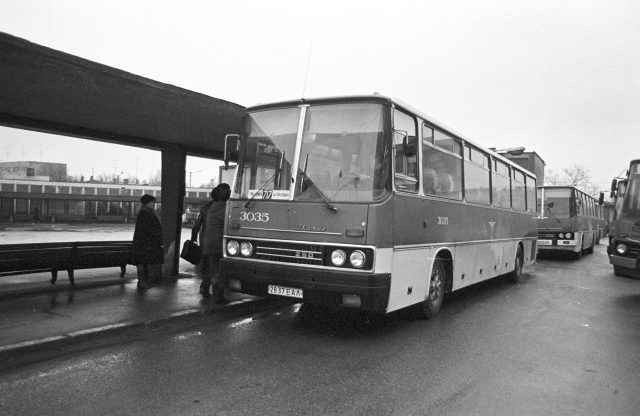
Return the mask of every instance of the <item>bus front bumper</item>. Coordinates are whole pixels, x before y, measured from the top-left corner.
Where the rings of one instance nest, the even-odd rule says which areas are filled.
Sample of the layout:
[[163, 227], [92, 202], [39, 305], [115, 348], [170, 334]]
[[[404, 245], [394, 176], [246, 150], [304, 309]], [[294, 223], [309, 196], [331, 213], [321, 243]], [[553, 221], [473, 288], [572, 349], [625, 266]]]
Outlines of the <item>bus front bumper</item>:
[[537, 246], [538, 250], [556, 250], [577, 251], [577, 240], [569, 240], [547, 239], [537, 239]]
[[609, 254], [609, 261], [611, 265], [622, 267], [629, 269], [636, 270], [640, 269], [638, 260], [635, 258], [624, 257], [612, 254]]
[[387, 307], [390, 288], [390, 273], [361, 273], [345, 270], [297, 267], [290, 264], [279, 264], [255, 262], [232, 258], [223, 258], [221, 262], [221, 277], [227, 281], [227, 286], [229, 290], [262, 297], [270, 296], [269, 291], [269, 286], [277, 286], [286, 288], [301, 289], [303, 294], [300, 302], [318, 303], [354, 307], [371, 312], [384, 313]]

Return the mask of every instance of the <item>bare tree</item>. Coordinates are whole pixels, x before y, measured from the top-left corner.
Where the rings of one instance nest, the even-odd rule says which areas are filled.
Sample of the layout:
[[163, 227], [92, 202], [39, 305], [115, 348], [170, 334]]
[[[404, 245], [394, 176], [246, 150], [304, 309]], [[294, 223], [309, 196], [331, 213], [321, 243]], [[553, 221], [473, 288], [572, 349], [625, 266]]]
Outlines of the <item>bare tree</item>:
[[147, 183], [149, 185], [156, 186], [160, 186], [161, 184], [161, 169], [157, 169], [154, 174], [153, 172], [150, 176]]
[[599, 195], [599, 190], [597, 185], [591, 182], [591, 176], [588, 169], [580, 165], [575, 164], [562, 169], [564, 176], [550, 170], [545, 175], [545, 185], [574, 186], [586, 193], [597, 198]]
[[563, 169], [567, 183], [565, 184], [581, 188], [585, 187], [589, 185], [591, 181], [591, 177], [588, 169], [580, 165], [575, 164]]
[[48, 176], [51, 181], [62, 182], [67, 181], [67, 173], [66, 164], [52, 163], [45, 163], [47, 164], [42, 164], [38, 167], [37, 176]]
[[113, 176], [113, 174], [103, 173], [102, 173], [95, 176], [95, 180], [101, 181], [106, 183], [111, 182], [112, 182]]
[[545, 185], [564, 185], [564, 182], [562, 178], [560, 178], [559, 174], [551, 170], [548, 170], [544, 175], [544, 179]]

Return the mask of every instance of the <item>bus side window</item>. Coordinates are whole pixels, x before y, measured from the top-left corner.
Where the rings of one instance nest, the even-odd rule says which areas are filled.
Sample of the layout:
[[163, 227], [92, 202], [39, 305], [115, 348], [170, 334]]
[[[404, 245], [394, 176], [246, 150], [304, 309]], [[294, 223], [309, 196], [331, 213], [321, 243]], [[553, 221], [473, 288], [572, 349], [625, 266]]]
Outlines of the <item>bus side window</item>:
[[424, 194], [435, 195], [460, 200], [462, 197], [462, 160], [460, 154], [460, 142], [453, 138], [444, 134], [439, 131], [435, 131], [423, 124], [423, 134], [422, 155], [424, 190]]
[[394, 124], [395, 172], [395, 179], [394, 181], [396, 189], [409, 192], [418, 192], [419, 183], [418, 178], [418, 156], [419, 150], [417, 144], [417, 131], [415, 118], [409, 115], [396, 109], [394, 112]]

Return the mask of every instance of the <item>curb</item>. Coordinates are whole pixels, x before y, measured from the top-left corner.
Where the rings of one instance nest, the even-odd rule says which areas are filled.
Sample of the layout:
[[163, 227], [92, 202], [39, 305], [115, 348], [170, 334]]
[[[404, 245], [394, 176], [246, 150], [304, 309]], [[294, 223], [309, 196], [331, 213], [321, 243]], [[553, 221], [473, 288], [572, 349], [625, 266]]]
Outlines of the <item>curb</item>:
[[129, 277], [126, 276], [122, 278], [118, 277], [108, 278], [98, 281], [77, 283], [73, 286], [68, 282], [57, 282], [54, 284], [45, 281], [37, 283], [24, 283], [24, 287], [14, 289], [12, 288], [3, 290], [0, 294], [0, 299], [12, 298], [26, 296], [35, 296], [47, 293], [88, 289], [125, 284], [130, 283], [138, 278], [133, 276]]
[[[12, 298], [26, 296], [35, 296], [47, 293], [69, 291], [73, 291], [126, 284], [137, 281], [136, 273], [122, 277], [116, 276], [107, 276], [95, 278], [85, 278], [88, 280], [92, 279], [94, 281], [76, 281], [76, 285], [71, 285], [67, 279], [59, 280], [53, 284], [47, 279], [32, 283], [20, 283], [22, 287], [16, 288], [3, 289], [0, 293], [0, 300], [8, 298]], [[193, 276], [187, 273], [180, 273], [177, 275], [166, 279], [166, 281], [184, 279], [193, 278]]]
[[258, 298], [254, 299], [243, 299], [231, 302], [227, 305], [209, 308], [205, 310], [191, 309], [175, 312], [167, 316], [145, 321], [127, 321], [73, 332], [69, 333], [0, 347], [0, 367], [11, 362], [19, 355], [37, 352], [47, 349], [52, 349], [115, 335], [132, 329], [143, 329], [155, 326], [170, 324], [196, 318], [200, 318], [217, 314], [229, 314], [236, 313], [245, 309], [256, 309], [283, 304], [281, 300], [276, 300], [268, 298]]

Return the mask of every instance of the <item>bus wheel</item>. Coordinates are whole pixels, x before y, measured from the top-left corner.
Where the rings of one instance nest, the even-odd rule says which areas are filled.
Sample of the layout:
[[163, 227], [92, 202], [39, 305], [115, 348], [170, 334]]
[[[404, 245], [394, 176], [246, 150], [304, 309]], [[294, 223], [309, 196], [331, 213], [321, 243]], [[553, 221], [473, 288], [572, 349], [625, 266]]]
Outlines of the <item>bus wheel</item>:
[[622, 277], [623, 276], [621, 272], [622, 270], [622, 268], [614, 265], [613, 267], [614, 271], [614, 275], [618, 277]]
[[596, 243], [595, 242], [595, 236], [592, 240], [591, 246], [586, 250], [586, 253], [589, 254], [593, 254], [594, 252], [594, 248]]
[[515, 259], [515, 266], [513, 271], [509, 275], [509, 281], [512, 283], [524, 283], [524, 278], [522, 274], [523, 264], [523, 254], [521, 246], [518, 246]]
[[435, 259], [429, 285], [427, 297], [422, 303], [418, 304], [420, 317], [424, 319], [428, 319], [436, 315], [440, 309], [442, 304], [445, 291], [445, 282], [446, 270], [442, 259]]

